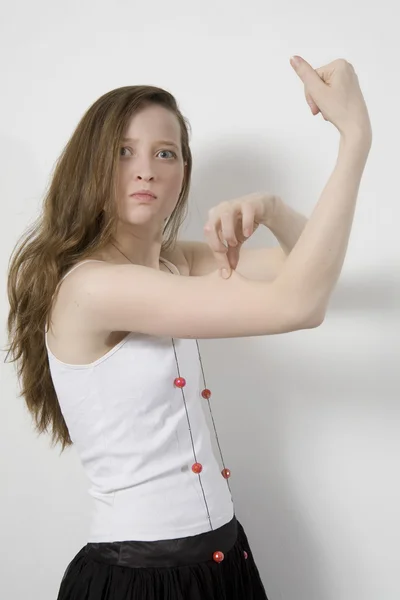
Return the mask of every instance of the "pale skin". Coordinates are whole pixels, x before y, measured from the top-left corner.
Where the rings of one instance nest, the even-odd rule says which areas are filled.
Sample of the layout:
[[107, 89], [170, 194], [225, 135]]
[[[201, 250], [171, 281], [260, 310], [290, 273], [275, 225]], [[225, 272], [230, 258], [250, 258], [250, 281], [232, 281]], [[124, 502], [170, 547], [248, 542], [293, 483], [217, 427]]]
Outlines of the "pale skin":
[[[119, 198], [121, 214], [114, 243], [133, 263], [168, 272], [168, 268], [159, 260], [164, 219], [172, 212], [179, 196], [185, 167], [180, 148], [180, 129], [173, 114], [157, 105], [145, 109], [132, 119], [125, 136], [127, 140], [121, 147], [121, 159], [119, 181]], [[53, 309], [53, 328], [48, 335], [49, 346], [59, 359], [73, 363], [83, 363], [90, 362], [101, 356], [121, 340], [128, 332], [111, 332], [106, 339], [95, 341], [88, 349], [76, 331], [73, 336], [68, 333], [75, 330], [64, 309], [69, 297], [68, 289], [75, 278], [72, 273], [60, 287], [60, 293]], [[221, 252], [219, 247], [213, 252], [214, 241], [210, 239], [209, 243], [194, 241], [178, 241], [174, 250], [163, 256], [176, 265], [183, 276], [204, 276], [217, 270], [221, 264]], [[276, 277], [286, 256], [281, 248], [243, 249], [235, 268], [240, 274], [251, 279], [270, 280]], [[123, 255], [111, 245], [102, 252], [89, 257], [114, 264], [127, 263]], [[128, 194], [143, 188], [152, 189], [158, 198], [151, 204], [130, 198]], [[266, 208], [273, 196], [260, 196], [260, 204], [265, 203]], [[96, 268], [96, 263], [88, 263], [83, 269]], [[248, 224], [255, 230], [258, 225], [252, 222]], [[170, 143], [159, 145], [158, 140], [164, 140]]]
[[[344, 61], [336, 61], [315, 71], [304, 60], [295, 70], [303, 82], [307, 101], [314, 116], [319, 112], [340, 130], [341, 142], [338, 163], [309, 221], [285, 205], [279, 197], [272, 194], [256, 193], [222, 203], [210, 211], [204, 230], [206, 242], [179, 241], [175, 250], [165, 257], [178, 267], [183, 277], [172, 276], [166, 266], [159, 262], [164, 220], [170, 215], [178, 199], [182, 184], [185, 166], [180, 148], [180, 128], [175, 116], [160, 106], [150, 106], [134, 116], [125, 133], [127, 141], [121, 144], [121, 158], [118, 185], [118, 206], [120, 217], [113, 245], [94, 257], [103, 262], [83, 264], [62, 283], [53, 309], [49, 345], [59, 359], [74, 364], [87, 364], [102, 356], [131, 331], [153, 335], [187, 338], [213, 338], [276, 334], [320, 326], [324, 316], [324, 309], [344, 260], [358, 187], [371, 144], [369, 119], [353, 68]], [[241, 247], [260, 224], [270, 228], [282, 247], [254, 249]], [[157, 197], [150, 203], [129, 195], [143, 188], [151, 190]], [[222, 266], [231, 269], [226, 280], [221, 273]]]
[[[158, 268], [161, 245], [163, 220], [171, 214], [177, 202], [182, 184], [185, 166], [180, 147], [180, 128], [173, 114], [162, 107], [155, 105], [143, 110], [132, 119], [126, 134], [126, 145], [122, 145], [119, 184], [121, 215], [118, 231], [115, 237], [117, 246], [133, 263]], [[231, 266], [244, 276], [257, 279], [271, 280], [277, 275], [285, 258], [285, 253], [279, 248], [245, 249], [233, 248], [237, 236], [241, 245], [255, 231], [259, 224], [267, 226], [275, 205], [275, 197], [269, 194], [252, 194], [243, 198], [222, 203], [209, 211], [210, 218], [205, 227], [207, 242], [177, 241], [177, 250], [171, 257], [185, 263], [185, 275], [206, 275], [217, 269]], [[143, 188], [149, 189], [158, 195], [156, 201], [151, 203], [129, 200], [129, 194]], [[125, 262], [123, 256], [110, 246], [102, 255], [103, 259], [114, 257], [119, 261]], [[243, 225], [251, 232], [243, 238], [236, 229], [238, 220], [243, 220]], [[217, 239], [218, 231], [229, 244], [229, 250]], [[158, 140], [166, 140], [168, 144], [158, 144]], [[239, 211], [234, 210], [236, 206], [240, 207]]]

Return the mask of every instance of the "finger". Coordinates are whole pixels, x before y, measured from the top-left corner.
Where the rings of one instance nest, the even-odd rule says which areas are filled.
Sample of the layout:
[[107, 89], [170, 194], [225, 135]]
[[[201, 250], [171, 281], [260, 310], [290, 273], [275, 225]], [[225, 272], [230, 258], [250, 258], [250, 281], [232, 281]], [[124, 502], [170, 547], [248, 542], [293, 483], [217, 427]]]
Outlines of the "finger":
[[305, 96], [306, 96], [306, 100], [308, 104], [310, 107], [311, 111], [314, 116], [318, 114], [321, 111], [311, 97], [310, 94], [306, 93]]
[[242, 215], [242, 230], [243, 234], [246, 239], [251, 236], [254, 231], [255, 211], [254, 207], [249, 203], [243, 202], [241, 211]]
[[238, 241], [236, 237], [235, 229], [237, 218], [237, 208], [236, 210], [232, 207], [221, 213], [220, 217], [221, 223], [221, 232], [222, 234], [221, 239], [226, 241], [228, 245], [233, 247], [238, 245]]
[[227, 253], [227, 257], [229, 262], [230, 268], [234, 270], [236, 269], [239, 262], [240, 252], [240, 246], [236, 246], [238, 247], [229, 247]]
[[302, 58], [298, 56], [294, 56], [289, 60], [292, 66], [300, 78], [303, 82], [316, 100], [318, 101], [318, 94], [324, 93], [326, 85], [316, 71], [312, 67], [311, 65]]
[[218, 231], [220, 228], [218, 221], [217, 224], [211, 223], [207, 223], [204, 228], [204, 232], [206, 239], [207, 243], [211, 249], [214, 255], [217, 265], [217, 269], [226, 268], [230, 273], [230, 268], [229, 261], [227, 255], [227, 248], [222, 241], [219, 236]]

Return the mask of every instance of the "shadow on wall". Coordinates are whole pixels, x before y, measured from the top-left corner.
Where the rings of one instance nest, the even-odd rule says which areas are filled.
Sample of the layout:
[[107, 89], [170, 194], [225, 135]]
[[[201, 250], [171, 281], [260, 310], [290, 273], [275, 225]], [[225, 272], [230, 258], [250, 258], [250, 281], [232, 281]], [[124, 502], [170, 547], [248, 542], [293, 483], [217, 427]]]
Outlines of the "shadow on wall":
[[[333, 169], [334, 162], [324, 172], [315, 173], [312, 162], [308, 173], [292, 159], [293, 147], [290, 151], [285, 148], [277, 147], [275, 139], [273, 150], [266, 147], [265, 140], [245, 138], [231, 136], [228, 140], [215, 140], [210, 153], [203, 152], [199, 159], [194, 155], [194, 168], [187, 223], [184, 224], [185, 232], [184, 239], [194, 238], [205, 241], [202, 229], [208, 218], [208, 210], [222, 201], [234, 199], [256, 191], [262, 190], [280, 195], [290, 206], [301, 213], [310, 216]], [[352, 250], [353, 231], [352, 232], [342, 272], [331, 297], [328, 311], [370, 311], [379, 310], [400, 311], [400, 258], [397, 266], [368, 261], [359, 269], [349, 272], [348, 265]], [[270, 231], [261, 226], [246, 244], [250, 247], [274, 246], [279, 243]], [[361, 187], [358, 204], [362, 202], [361, 196], [363, 192]], [[352, 228], [357, 225], [357, 211]]]

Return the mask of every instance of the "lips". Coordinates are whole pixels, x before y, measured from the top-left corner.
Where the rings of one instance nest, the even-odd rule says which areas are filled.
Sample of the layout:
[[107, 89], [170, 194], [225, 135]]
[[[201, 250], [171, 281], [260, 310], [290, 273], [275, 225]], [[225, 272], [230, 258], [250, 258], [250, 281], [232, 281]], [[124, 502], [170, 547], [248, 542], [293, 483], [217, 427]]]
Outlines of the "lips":
[[156, 199], [156, 196], [152, 191], [143, 189], [131, 194], [131, 196], [137, 197], [141, 197], [151, 199]]
[[151, 202], [151, 201], [156, 199], [158, 197], [152, 192], [146, 190], [142, 190], [144, 191], [135, 192], [134, 194], [131, 194], [131, 198], [136, 198], [137, 200], [141, 200], [145, 202]]

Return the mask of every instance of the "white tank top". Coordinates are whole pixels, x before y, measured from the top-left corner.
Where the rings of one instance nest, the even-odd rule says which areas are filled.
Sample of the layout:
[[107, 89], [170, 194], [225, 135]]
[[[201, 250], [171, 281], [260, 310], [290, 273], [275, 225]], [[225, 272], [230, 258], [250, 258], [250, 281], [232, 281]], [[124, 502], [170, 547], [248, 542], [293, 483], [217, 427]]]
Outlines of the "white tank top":
[[[64, 363], [54, 356], [46, 342], [51, 375], [61, 409], [72, 440], [90, 482], [89, 493], [93, 499], [93, 509], [88, 542], [106, 542], [130, 540], [148, 541], [193, 536], [223, 526], [234, 517], [234, 507], [230, 492], [212, 448], [211, 435], [204, 413], [206, 400], [201, 397], [203, 385], [196, 339], [174, 339], [175, 350], [170, 337], [159, 337], [132, 332], [102, 357], [90, 364], [78, 365]], [[204, 466], [200, 476], [192, 471], [194, 460], [192, 442], [181, 389], [173, 384], [179, 375], [187, 380], [184, 392], [197, 461]], [[180, 275], [178, 268], [165, 259], [160, 259]], [[63, 279], [76, 268], [88, 261], [83, 261], [72, 268]], [[175, 352], [179, 366], [178, 374]]]

